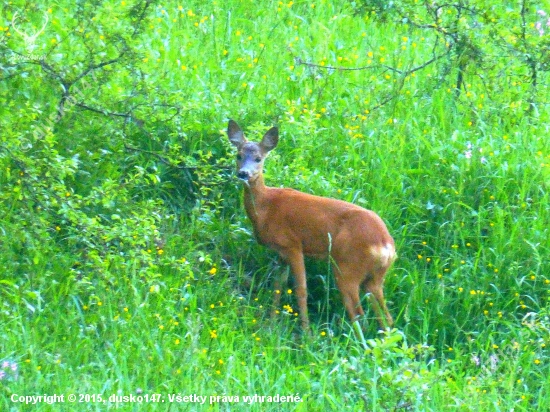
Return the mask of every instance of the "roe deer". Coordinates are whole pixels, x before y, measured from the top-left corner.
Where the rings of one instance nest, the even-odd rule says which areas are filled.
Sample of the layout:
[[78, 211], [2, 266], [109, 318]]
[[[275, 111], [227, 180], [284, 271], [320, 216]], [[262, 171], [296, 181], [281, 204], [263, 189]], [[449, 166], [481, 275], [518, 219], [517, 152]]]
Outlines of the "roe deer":
[[[365, 313], [361, 307], [359, 291], [361, 286], [367, 292], [381, 328], [392, 325], [393, 321], [384, 301], [383, 286], [385, 275], [396, 256], [394, 242], [381, 218], [375, 213], [348, 202], [306, 194], [292, 189], [267, 187], [264, 183], [263, 166], [266, 156], [278, 143], [278, 129], [274, 127], [267, 131], [260, 143], [247, 141], [241, 129], [235, 121], [229, 120], [227, 133], [230, 141], [238, 149], [237, 160], [237, 177], [244, 182], [244, 203], [247, 214], [253, 226], [254, 233], [259, 243], [274, 249], [289, 264], [295, 279], [295, 287], [302, 327], [306, 333], [309, 329], [307, 302], [307, 287], [304, 255], [320, 259], [330, 258], [334, 264], [333, 272], [346, 309], [352, 322]], [[280, 291], [275, 290], [274, 303], [276, 309], [280, 302]], [[280, 286], [280, 280], [274, 284], [277, 290]]]

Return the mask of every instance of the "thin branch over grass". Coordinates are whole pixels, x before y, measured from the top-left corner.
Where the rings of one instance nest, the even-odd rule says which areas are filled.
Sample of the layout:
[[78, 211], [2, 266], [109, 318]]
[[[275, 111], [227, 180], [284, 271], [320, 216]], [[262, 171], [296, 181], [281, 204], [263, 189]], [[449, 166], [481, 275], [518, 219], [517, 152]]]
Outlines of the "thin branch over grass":
[[432, 50], [432, 58], [419, 65], [413, 67], [407, 70], [402, 70], [392, 66], [381, 64], [370, 65], [358, 67], [353, 67], [331, 66], [317, 64], [305, 61], [300, 57], [293, 54], [291, 50], [289, 50], [297, 66], [301, 65], [317, 69], [339, 71], [355, 71], [378, 70], [382, 70], [382, 74], [388, 71], [396, 73], [400, 76], [399, 85], [390, 93], [377, 104], [369, 109], [371, 112], [381, 108], [398, 97], [402, 88], [403, 88], [405, 78], [416, 72], [420, 71], [435, 63], [443, 58], [448, 57], [452, 50], [449, 49], [442, 53], [437, 54], [437, 50], [439, 45], [439, 40], [437, 37]]

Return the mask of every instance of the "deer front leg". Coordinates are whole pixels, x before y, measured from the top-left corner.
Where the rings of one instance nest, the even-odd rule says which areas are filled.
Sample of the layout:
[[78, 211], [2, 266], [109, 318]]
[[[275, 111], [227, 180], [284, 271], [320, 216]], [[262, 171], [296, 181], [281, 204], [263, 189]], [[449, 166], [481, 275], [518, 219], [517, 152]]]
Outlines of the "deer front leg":
[[273, 284], [273, 307], [271, 315], [272, 319], [276, 316], [279, 310], [282, 291], [283, 287], [287, 285], [289, 272], [289, 268], [285, 268], [282, 273], [276, 275]]
[[299, 313], [302, 327], [305, 332], [309, 332], [309, 324], [307, 304], [307, 289], [306, 274], [303, 254], [301, 250], [289, 249], [279, 252], [282, 258], [289, 264], [295, 280], [296, 288], [296, 293], [299, 309]]

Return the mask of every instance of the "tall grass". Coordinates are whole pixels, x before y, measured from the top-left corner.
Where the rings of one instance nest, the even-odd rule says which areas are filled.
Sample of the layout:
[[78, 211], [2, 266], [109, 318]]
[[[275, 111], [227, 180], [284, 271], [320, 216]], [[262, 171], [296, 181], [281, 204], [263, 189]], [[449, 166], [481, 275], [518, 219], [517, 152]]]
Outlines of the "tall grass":
[[[58, 77], [36, 63], [16, 67], [18, 75], [2, 77], [0, 84], [2, 139], [0, 181], [2, 185], [0, 311], [0, 409], [27, 410], [11, 396], [50, 394], [101, 394], [85, 403], [35, 404], [28, 410], [166, 410], [170, 394], [207, 396], [203, 405], [180, 402], [170, 406], [178, 410], [233, 410], [245, 406], [244, 396], [292, 396], [292, 402], [250, 401], [247, 410], [455, 410], [549, 410], [549, 229], [548, 75], [542, 70], [536, 91], [526, 82], [526, 68], [510, 69], [498, 46], [487, 46], [484, 70], [466, 71], [466, 88], [458, 95], [453, 88], [456, 70], [450, 57], [405, 76], [385, 66], [405, 71], [430, 60], [437, 34], [367, 10], [345, 2], [188, 2], [152, 3], [134, 35], [139, 3], [116, 1], [82, 7], [80, 18], [69, 3], [37, 4], [38, 12], [16, 2], [4, 6], [0, 26], [8, 28], [14, 12], [28, 12], [28, 25], [37, 24], [45, 10], [51, 18], [45, 32], [37, 38], [35, 54], [43, 53]], [[307, 262], [313, 337], [301, 335], [291, 282], [284, 291], [278, 315], [271, 320], [271, 276], [286, 269], [269, 250], [256, 245], [240, 201], [241, 188], [232, 176], [233, 153], [224, 132], [228, 117], [238, 120], [252, 140], [276, 123], [281, 131], [281, 143], [266, 161], [266, 184], [344, 199], [376, 211], [383, 217], [396, 241], [399, 258], [387, 276], [385, 292], [397, 329], [380, 333], [369, 309], [363, 323], [369, 347], [364, 348], [353, 335], [327, 262]], [[59, 75], [75, 78], [89, 62], [86, 52], [93, 49], [95, 62], [115, 58], [124, 45], [123, 38], [130, 48], [120, 61], [94, 72], [95, 84], [80, 87], [82, 95], [44, 138], [33, 138], [32, 131], [55, 113], [60, 97]], [[24, 41], [10, 29], [1, 38], [5, 67], [13, 67], [8, 50], [24, 51]], [[162, 394], [161, 401], [148, 404], [101, 402], [111, 396]], [[236, 404], [217, 396], [240, 396]], [[535, 11], [529, 27], [535, 37]], [[493, 3], [495, 14], [505, 5]]]

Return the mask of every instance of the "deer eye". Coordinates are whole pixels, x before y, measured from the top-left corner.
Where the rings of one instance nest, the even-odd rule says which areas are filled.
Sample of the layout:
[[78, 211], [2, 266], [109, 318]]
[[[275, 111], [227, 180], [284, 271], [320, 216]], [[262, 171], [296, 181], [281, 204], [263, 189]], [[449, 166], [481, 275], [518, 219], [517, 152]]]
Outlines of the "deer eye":
[[242, 157], [239, 153], [236, 157], [237, 160], [240, 161], [242, 160]]
[[256, 163], [260, 163], [261, 162], [261, 158], [259, 157], [258, 156], [255, 160]]

